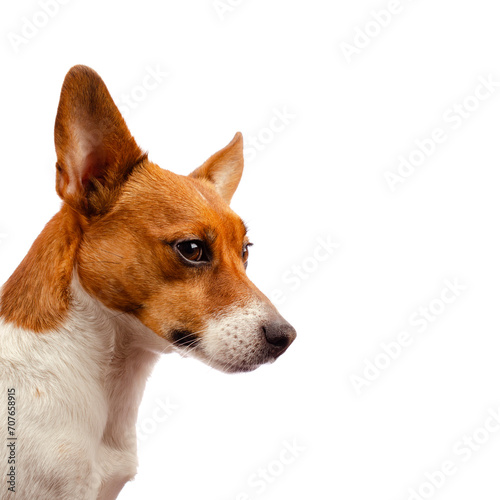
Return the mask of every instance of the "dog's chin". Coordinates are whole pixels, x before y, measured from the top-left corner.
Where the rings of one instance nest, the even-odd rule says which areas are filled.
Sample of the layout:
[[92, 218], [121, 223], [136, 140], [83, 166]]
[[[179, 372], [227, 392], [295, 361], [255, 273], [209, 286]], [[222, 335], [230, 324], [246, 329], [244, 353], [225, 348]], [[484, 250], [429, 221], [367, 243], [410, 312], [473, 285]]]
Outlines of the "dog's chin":
[[275, 359], [267, 359], [257, 362], [251, 362], [244, 360], [237, 362], [235, 360], [227, 361], [223, 359], [218, 359], [210, 358], [204, 354], [202, 350], [194, 348], [188, 353], [182, 353], [180, 349], [176, 349], [181, 355], [188, 356], [197, 359], [212, 368], [224, 373], [232, 374], [252, 372], [253, 371], [265, 364], [272, 363]]
[[272, 363], [277, 359], [265, 351], [259, 355], [246, 358], [236, 359], [233, 355], [226, 358], [222, 355], [215, 357], [206, 352], [201, 342], [196, 342], [188, 346], [172, 345], [173, 350], [183, 357], [188, 357], [193, 358], [218, 371], [225, 373], [231, 374], [252, 372], [263, 365]]
[[226, 361], [223, 359], [203, 359], [204, 363], [219, 371], [231, 374], [252, 372], [264, 365], [270, 364], [274, 362], [276, 358], [266, 356], [261, 359], [237, 360]]
[[263, 365], [259, 364], [251, 364], [253, 365], [245, 364], [241, 364], [237, 365], [229, 365], [221, 366], [223, 365], [216, 366], [212, 366], [222, 372], [231, 374], [242, 373], [246, 373], [251, 372]]

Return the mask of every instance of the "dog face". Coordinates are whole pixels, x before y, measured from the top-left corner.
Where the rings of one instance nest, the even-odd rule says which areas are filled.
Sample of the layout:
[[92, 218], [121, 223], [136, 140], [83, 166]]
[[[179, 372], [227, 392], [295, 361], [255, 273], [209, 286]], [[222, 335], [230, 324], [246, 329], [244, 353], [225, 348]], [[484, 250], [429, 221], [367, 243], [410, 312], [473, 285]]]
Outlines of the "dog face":
[[187, 352], [216, 368], [230, 372], [252, 370], [264, 363], [273, 361], [287, 349], [296, 336], [295, 331], [279, 314], [272, 304], [246, 276], [246, 266], [250, 243], [244, 223], [228, 206], [241, 178], [243, 166], [243, 140], [239, 132], [228, 146], [215, 154], [189, 176], [182, 176], [162, 169], [150, 161], [135, 143], [100, 77], [89, 68], [78, 66], [71, 69], [64, 82], [55, 127], [57, 162], [57, 192], [74, 213], [81, 229], [81, 240], [76, 256], [76, 268], [82, 287], [109, 308], [134, 315], [168, 344], [183, 352]]

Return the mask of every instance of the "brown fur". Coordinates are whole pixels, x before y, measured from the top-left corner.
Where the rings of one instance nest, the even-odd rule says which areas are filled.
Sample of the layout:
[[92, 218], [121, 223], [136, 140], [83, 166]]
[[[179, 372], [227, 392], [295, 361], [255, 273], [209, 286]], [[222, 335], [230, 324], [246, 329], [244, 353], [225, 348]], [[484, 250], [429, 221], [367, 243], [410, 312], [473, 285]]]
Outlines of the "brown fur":
[[[55, 145], [57, 156], [57, 172], [56, 189], [61, 198], [77, 211], [88, 216], [104, 213], [114, 201], [121, 185], [134, 166], [146, 157], [137, 145], [129, 131], [123, 118], [114, 103], [103, 81], [96, 72], [86, 66], [75, 66], [68, 73], [63, 84], [55, 124]], [[82, 157], [82, 151], [91, 153]]]
[[[76, 65], [68, 74], [63, 85], [55, 126], [55, 138], [57, 157], [57, 191], [64, 202], [60, 212], [50, 221], [35, 242], [26, 257], [2, 290], [0, 316], [16, 325], [39, 333], [55, 329], [63, 323], [71, 303], [69, 288], [74, 268], [85, 290], [113, 310], [132, 313], [160, 336], [167, 338], [171, 330], [182, 329], [198, 332], [206, 320], [229, 305], [254, 297], [268, 301], [246, 276], [242, 253], [247, 240], [244, 224], [228, 205], [241, 177], [243, 165], [243, 140], [239, 133], [226, 148], [214, 155], [187, 178], [162, 169], [148, 160], [136, 144], [100, 77], [88, 68]], [[179, 239], [195, 239], [209, 242], [212, 254], [211, 265], [196, 268], [184, 265], [173, 247]]]
[[[135, 170], [113, 210], [86, 230], [78, 257], [78, 266], [81, 282], [88, 292], [113, 309], [132, 312], [154, 331], [163, 336], [171, 329], [180, 328], [198, 331], [206, 319], [229, 304], [244, 300], [253, 294], [260, 293], [248, 279], [241, 256], [243, 246], [246, 241], [245, 228], [238, 216], [227, 207], [208, 184], [168, 172], [148, 162]], [[170, 243], [186, 237], [212, 240], [213, 262], [210, 267], [197, 269], [183, 265]], [[209, 201], [204, 200], [200, 193]]]
[[47, 331], [53, 329], [65, 319], [70, 300], [69, 287], [77, 249], [81, 238], [81, 229], [77, 221], [77, 215], [68, 206], [64, 206], [46, 226], [34, 243], [29, 252], [2, 289], [0, 316], [8, 322], [12, 322], [17, 326], [37, 332]]

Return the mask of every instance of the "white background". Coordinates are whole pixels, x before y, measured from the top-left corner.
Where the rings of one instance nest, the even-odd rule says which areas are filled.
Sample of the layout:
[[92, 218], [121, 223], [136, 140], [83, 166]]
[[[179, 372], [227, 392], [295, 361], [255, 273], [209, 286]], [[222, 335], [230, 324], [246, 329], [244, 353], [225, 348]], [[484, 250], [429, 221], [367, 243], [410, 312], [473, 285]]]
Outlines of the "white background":
[[[211, 0], [169, 1], [66, 0], [41, 28], [26, 28], [28, 22], [44, 23], [43, 1], [26, 0], [2, 6], [0, 55], [1, 59], [0, 283], [6, 280], [60, 203], [54, 190], [53, 126], [62, 80], [72, 64], [88, 64], [102, 76], [117, 102], [125, 95], [137, 97], [125, 117], [139, 144], [149, 151], [152, 162], [186, 175], [241, 130], [247, 142], [247, 167], [232, 207], [249, 223], [253, 242], [248, 275], [267, 294], [279, 297], [279, 310], [298, 329], [297, 341], [277, 363], [248, 374], [228, 376], [176, 355], [163, 356], [149, 381], [138, 421], [140, 466], [137, 478], [124, 489], [119, 499], [290, 500], [316, 499], [395, 500], [436, 497], [443, 500], [498, 499], [500, 492], [500, 427], [489, 416], [500, 408], [499, 318], [500, 288], [499, 187], [500, 87], [478, 88], [482, 79], [500, 83], [500, 11], [492, 0], [442, 1], [312, 0], [234, 0], [218, 13]], [[430, 154], [391, 191], [385, 173], [397, 171], [401, 156], [421, 160], [416, 141], [424, 141]], [[138, 89], [150, 70], [166, 73], [152, 90]], [[278, 110], [293, 116], [276, 132], [266, 131]], [[340, 244], [330, 255], [315, 252], [321, 239]], [[447, 280], [462, 287], [458, 297], [445, 290], [446, 305], [440, 298]], [[428, 145], [436, 127], [447, 137], [441, 144]], [[392, 343], [404, 331], [410, 344], [397, 349]], [[352, 375], [372, 378], [357, 392]], [[433, 309], [432, 320], [422, 320], [420, 307]], [[284, 452], [285, 442], [299, 449], [295, 457]], [[251, 137], [259, 137], [259, 152], [249, 150]], [[394, 361], [384, 354], [381, 344], [392, 346]], [[445, 462], [453, 474], [436, 473]], [[171, 404], [168, 417], [158, 401]], [[385, 369], [365, 369], [374, 361]], [[356, 47], [347, 58], [347, 43]], [[464, 102], [469, 111], [457, 116]]]

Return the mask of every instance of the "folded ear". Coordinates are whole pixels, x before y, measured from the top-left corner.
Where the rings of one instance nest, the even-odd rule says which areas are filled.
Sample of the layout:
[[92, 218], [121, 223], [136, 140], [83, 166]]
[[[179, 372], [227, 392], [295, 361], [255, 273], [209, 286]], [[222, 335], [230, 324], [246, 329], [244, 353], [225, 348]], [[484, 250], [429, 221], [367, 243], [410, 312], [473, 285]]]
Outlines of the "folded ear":
[[55, 125], [55, 145], [57, 156], [57, 171], [56, 188], [59, 195], [66, 203], [85, 216], [90, 216], [103, 213], [108, 209], [116, 195], [120, 186], [131, 172], [132, 168], [146, 156], [137, 145], [129, 131], [122, 116], [112, 99], [104, 83], [97, 73], [88, 67], [79, 65], [70, 69], [63, 83]]
[[190, 176], [195, 178], [207, 180], [211, 182], [220, 196], [229, 204], [239, 184], [242, 175], [244, 162], [243, 157], [243, 139], [242, 135], [239, 131], [227, 146], [213, 155], [200, 167], [191, 173]]

